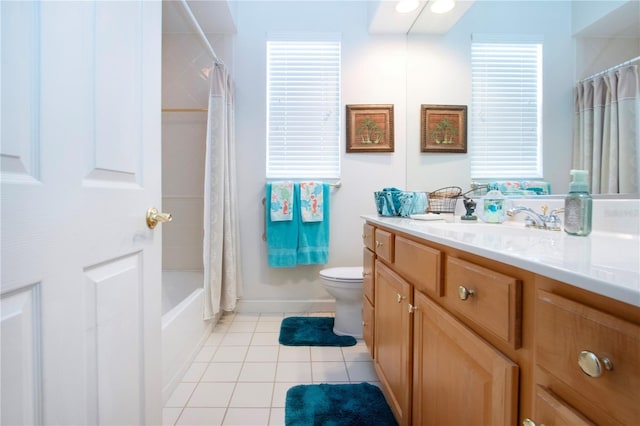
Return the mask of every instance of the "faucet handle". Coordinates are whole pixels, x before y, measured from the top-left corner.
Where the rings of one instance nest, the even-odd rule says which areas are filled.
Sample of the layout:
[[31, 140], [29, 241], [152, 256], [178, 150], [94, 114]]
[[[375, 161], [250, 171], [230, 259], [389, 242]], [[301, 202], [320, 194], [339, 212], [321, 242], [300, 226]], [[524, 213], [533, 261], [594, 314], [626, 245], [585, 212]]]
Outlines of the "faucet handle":
[[541, 208], [543, 215], [546, 216], [547, 214], [547, 212], [549, 208], [547, 205], [542, 205]]

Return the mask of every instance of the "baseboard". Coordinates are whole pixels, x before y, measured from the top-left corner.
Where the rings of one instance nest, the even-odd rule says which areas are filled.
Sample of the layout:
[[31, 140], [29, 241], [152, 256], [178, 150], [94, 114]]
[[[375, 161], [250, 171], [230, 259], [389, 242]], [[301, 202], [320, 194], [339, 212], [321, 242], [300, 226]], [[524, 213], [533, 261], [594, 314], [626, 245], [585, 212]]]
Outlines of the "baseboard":
[[235, 311], [243, 313], [295, 313], [318, 312], [335, 312], [335, 299], [292, 300], [252, 300], [242, 299], [237, 302]]

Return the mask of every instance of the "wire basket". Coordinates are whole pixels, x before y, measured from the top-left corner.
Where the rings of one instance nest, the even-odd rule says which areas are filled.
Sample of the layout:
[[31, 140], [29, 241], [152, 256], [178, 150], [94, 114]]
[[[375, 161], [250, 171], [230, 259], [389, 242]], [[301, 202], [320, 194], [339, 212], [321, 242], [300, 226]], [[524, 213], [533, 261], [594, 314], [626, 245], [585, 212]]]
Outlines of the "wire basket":
[[446, 187], [433, 191], [428, 194], [428, 206], [426, 212], [429, 213], [454, 213], [455, 211], [457, 199], [462, 193], [462, 188], [455, 186], [449, 186], [451, 187]]

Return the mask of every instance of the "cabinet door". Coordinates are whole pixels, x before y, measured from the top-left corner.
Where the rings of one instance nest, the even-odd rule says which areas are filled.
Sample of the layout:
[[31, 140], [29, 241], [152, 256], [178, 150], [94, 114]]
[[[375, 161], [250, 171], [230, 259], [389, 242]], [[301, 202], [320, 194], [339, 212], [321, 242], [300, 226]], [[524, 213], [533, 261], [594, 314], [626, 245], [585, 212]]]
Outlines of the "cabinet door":
[[363, 250], [363, 287], [364, 295], [369, 301], [373, 306], [375, 303], [374, 280], [375, 257], [374, 253], [365, 247]]
[[518, 393], [518, 366], [444, 310], [418, 291], [414, 294], [414, 332], [413, 425], [487, 425], [492, 426], [516, 424]]
[[372, 304], [365, 298], [363, 302], [363, 339], [368, 350], [372, 358], [374, 357], [374, 333], [375, 325], [374, 312], [374, 308]]
[[405, 425], [411, 424], [410, 414], [411, 372], [411, 324], [408, 306], [412, 301], [411, 286], [395, 273], [379, 261], [375, 262], [375, 286], [374, 343], [374, 358], [376, 370], [381, 381], [390, 406], [400, 424]]

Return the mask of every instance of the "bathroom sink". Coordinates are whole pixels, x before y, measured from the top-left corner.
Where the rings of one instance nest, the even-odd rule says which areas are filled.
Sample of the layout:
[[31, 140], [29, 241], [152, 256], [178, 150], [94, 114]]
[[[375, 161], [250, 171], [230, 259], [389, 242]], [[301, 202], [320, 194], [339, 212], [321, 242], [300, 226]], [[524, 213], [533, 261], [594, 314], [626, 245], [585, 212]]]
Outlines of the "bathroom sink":
[[[522, 222], [508, 221], [501, 224], [495, 224], [480, 222], [463, 222], [457, 219], [453, 222], [435, 221], [422, 226], [423, 230], [431, 234], [530, 260], [535, 260], [550, 264], [554, 264], [577, 271], [605, 277], [616, 275], [625, 275], [637, 276], [640, 266], [638, 261], [640, 242], [637, 235], [618, 234], [594, 231], [587, 237], [571, 236], [562, 231], [553, 231], [526, 227]], [[637, 278], [629, 283], [637, 286]]]

